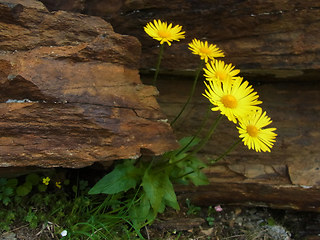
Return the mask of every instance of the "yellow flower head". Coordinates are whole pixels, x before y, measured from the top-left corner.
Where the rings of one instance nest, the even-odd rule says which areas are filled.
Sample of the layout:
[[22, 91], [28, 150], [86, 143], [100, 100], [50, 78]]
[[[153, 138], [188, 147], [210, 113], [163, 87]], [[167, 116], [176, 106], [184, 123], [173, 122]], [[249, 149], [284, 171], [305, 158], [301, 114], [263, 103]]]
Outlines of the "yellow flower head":
[[147, 24], [144, 28], [145, 32], [154, 39], [160, 41], [160, 44], [162, 44], [166, 41], [169, 46], [171, 46], [171, 41], [180, 41], [180, 39], [184, 39], [186, 37], [184, 36], [185, 32], [184, 31], [180, 31], [182, 30], [182, 26], [177, 25], [173, 27], [171, 22], [168, 26], [166, 22], [161, 22], [161, 20], [154, 20], [152, 24], [152, 22], [147, 23]]
[[237, 123], [237, 118], [241, 118], [243, 116], [248, 115], [251, 111], [256, 110], [261, 108], [255, 105], [263, 103], [258, 100], [258, 96], [256, 92], [253, 92], [253, 87], [249, 86], [247, 81], [241, 81], [244, 79], [238, 76], [233, 82], [229, 81], [221, 84], [220, 82], [216, 81], [209, 81], [208, 85], [205, 81], [206, 88], [204, 96], [207, 97], [214, 106], [211, 110], [214, 111], [220, 111], [222, 115], [225, 115], [231, 122]]
[[198, 55], [200, 56], [203, 61], [204, 59], [207, 64], [208, 60], [208, 59], [215, 60], [215, 58], [219, 57], [223, 57], [225, 56], [223, 52], [215, 45], [211, 44], [209, 44], [209, 46], [207, 41], [204, 42], [200, 40], [194, 39], [193, 39], [191, 43], [187, 44], [189, 45], [189, 49], [191, 50], [193, 54]]
[[61, 182], [59, 181], [55, 183], [55, 184], [57, 188], [61, 189]]
[[238, 69], [233, 69], [236, 67], [231, 65], [233, 64], [225, 64], [225, 62], [220, 60], [216, 60], [218, 61], [212, 61], [206, 64], [206, 68], [204, 68], [204, 73], [205, 71], [204, 77], [205, 75], [206, 80], [211, 81], [218, 81], [222, 82], [227, 81], [230, 79], [235, 79], [237, 74], [241, 71]]
[[244, 143], [249, 149], [253, 149], [258, 152], [266, 152], [266, 151], [270, 152], [274, 142], [277, 134], [273, 132], [277, 129], [275, 128], [263, 128], [273, 122], [267, 115], [266, 117], [266, 112], [263, 112], [263, 114], [261, 109], [251, 113], [249, 116], [239, 119], [239, 127], [237, 127], [239, 131], [240, 137]]
[[43, 184], [48, 185], [49, 185], [50, 179], [49, 177], [45, 177], [47, 178], [43, 178], [42, 182], [43, 180]]

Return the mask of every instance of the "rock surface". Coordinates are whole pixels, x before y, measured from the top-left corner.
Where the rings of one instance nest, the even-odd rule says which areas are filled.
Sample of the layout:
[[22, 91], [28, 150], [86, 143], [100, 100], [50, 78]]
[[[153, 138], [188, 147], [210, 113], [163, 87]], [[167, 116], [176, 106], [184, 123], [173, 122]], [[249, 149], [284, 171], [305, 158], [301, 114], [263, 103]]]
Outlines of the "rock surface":
[[190, 53], [186, 45], [194, 38], [203, 39], [216, 44], [226, 52], [226, 61], [231, 62], [243, 69], [316, 69], [320, 68], [320, 44], [318, 40], [320, 36], [320, 2], [309, 0], [305, 1], [293, 0], [246, 1], [234, 0], [216, 1], [208, 0], [193, 0], [189, 1], [175, 0], [169, 2], [164, 0], [129, 0], [125, 1], [77, 0], [41, 0], [44, 4], [48, 6], [51, 11], [60, 9], [81, 12], [102, 17], [110, 21], [117, 32], [135, 36], [142, 42], [142, 68], [153, 68], [155, 64], [154, 57], [158, 54], [157, 41], [149, 38], [143, 31], [143, 26], [155, 18], [181, 25], [186, 32], [186, 39], [166, 49], [162, 67], [171, 70], [180, 70], [193, 69], [198, 66], [198, 58]]
[[75, 168], [87, 166], [94, 163], [126, 158], [138, 158], [142, 153], [156, 155], [178, 147], [169, 125], [163, 121], [166, 117], [160, 110], [155, 98], [157, 91], [154, 87], [143, 85], [140, 80], [138, 70], [141, 45], [136, 38], [115, 33], [110, 24], [98, 17], [92, 17], [76, 13], [72, 14], [62, 11], [50, 13], [41, 2], [29, 0], [23, 1], [6, 0], [0, 2], [0, 118], [0, 167], [20, 167], [27, 166], [50, 167], [70, 167]]

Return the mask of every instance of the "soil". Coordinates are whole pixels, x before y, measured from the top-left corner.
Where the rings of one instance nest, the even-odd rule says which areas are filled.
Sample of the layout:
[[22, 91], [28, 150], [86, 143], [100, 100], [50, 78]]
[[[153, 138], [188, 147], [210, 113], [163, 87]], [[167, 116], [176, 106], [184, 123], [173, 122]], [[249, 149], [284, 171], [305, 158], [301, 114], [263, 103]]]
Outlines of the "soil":
[[[166, 213], [159, 216], [155, 223], [142, 229], [142, 233], [146, 239], [160, 239], [171, 240], [178, 239], [182, 240], [186, 239], [191, 240], [205, 239], [218, 240], [320, 240], [320, 213], [302, 212], [255, 207], [250, 207], [221, 205], [222, 211], [216, 211], [215, 208], [207, 209], [201, 208], [191, 205], [187, 206], [182, 206], [181, 211], [177, 212], [172, 210], [166, 211]], [[43, 229], [40, 228], [32, 230], [25, 225], [18, 226], [10, 232], [3, 233], [0, 237], [0, 240], [38, 240], [60, 239], [53, 235], [54, 225], [50, 225]]]
[[267, 208], [235, 206], [222, 206], [222, 211], [219, 212], [215, 211], [208, 216], [208, 209], [202, 209], [194, 214], [190, 214], [190, 209], [185, 208], [178, 213], [174, 212], [167, 212], [164, 216], [159, 216], [159, 220], [149, 227], [145, 232], [150, 231], [146, 235], [151, 239], [200, 239], [223, 240], [231, 239], [244, 240], [320, 240], [320, 213], [290, 211], [286, 210], [279, 210]]

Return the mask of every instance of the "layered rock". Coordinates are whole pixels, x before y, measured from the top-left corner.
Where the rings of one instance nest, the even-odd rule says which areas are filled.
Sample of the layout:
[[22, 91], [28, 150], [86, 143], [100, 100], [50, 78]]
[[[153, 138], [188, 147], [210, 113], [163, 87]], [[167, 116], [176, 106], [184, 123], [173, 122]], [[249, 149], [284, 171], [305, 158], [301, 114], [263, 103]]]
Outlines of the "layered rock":
[[98, 17], [92, 17], [76, 13], [72, 14], [62, 11], [51, 13], [39, 2], [30, 0], [22, 1], [7, 0], [0, 2], [0, 39], [0, 125], [0, 167], [18, 167], [27, 166], [50, 167], [83, 167], [94, 163], [127, 158], [136, 158], [144, 154], [156, 155], [175, 148], [177, 144], [170, 127], [163, 119], [167, 118], [162, 114], [154, 97], [157, 93], [157, 89], [141, 84], [138, 70], [140, 51], [140, 44], [136, 38], [115, 33], [110, 24]]
[[[63, 1], [42, 0], [51, 10], [64, 9], [71, 11], [80, 11], [92, 15], [101, 16], [111, 22], [115, 29], [119, 32], [135, 36], [142, 42], [142, 67], [147, 69], [155, 66], [154, 57], [158, 54], [157, 41], [150, 39], [143, 31], [143, 26], [155, 18], [181, 25], [186, 32], [186, 40], [176, 43], [166, 50], [162, 67], [171, 70], [183, 70], [196, 68], [198, 64], [198, 58], [190, 53], [186, 45], [194, 38], [203, 39], [216, 44], [225, 51], [227, 57], [226, 61], [231, 62], [244, 69], [318, 69], [320, 65], [320, 45], [318, 40], [320, 36], [320, 3], [316, 1], [283, 0], [257, 1], [224, 0], [226, 1], [196, 0], [186, 1], [176, 0], [168, 2], [164, 0], [96, 1], [71, 0]], [[261, 73], [253, 72], [257, 74], [266, 75]]]

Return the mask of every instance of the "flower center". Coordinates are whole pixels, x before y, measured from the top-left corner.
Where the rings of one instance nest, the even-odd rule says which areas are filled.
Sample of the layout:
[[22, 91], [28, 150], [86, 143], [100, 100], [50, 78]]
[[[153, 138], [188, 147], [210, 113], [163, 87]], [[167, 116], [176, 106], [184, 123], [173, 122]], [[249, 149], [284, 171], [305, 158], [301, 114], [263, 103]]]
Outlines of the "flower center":
[[246, 129], [248, 133], [251, 137], [257, 137], [258, 135], [259, 130], [256, 126], [252, 125], [248, 125]]
[[221, 100], [221, 101], [226, 108], [230, 108], [233, 109], [237, 107], [238, 103], [237, 99], [234, 96], [230, 95], [226, 95], [222, 97]]
[[200, 53], [207, 55], [210, 54], [210, 50], [208, 48], [202, 47], [199, 49]]
[[225, 80], [227, 78], [227, 74], [225, 72], [221, 71], [217, 71], [216, 73], [216, 77], [220, 79], [218, 80]]
[[160, 30], [159, 29], [158, 34], [161, 38], [169, 38], [171, 35], [172, 34], [168, 31], [164, 30]]

